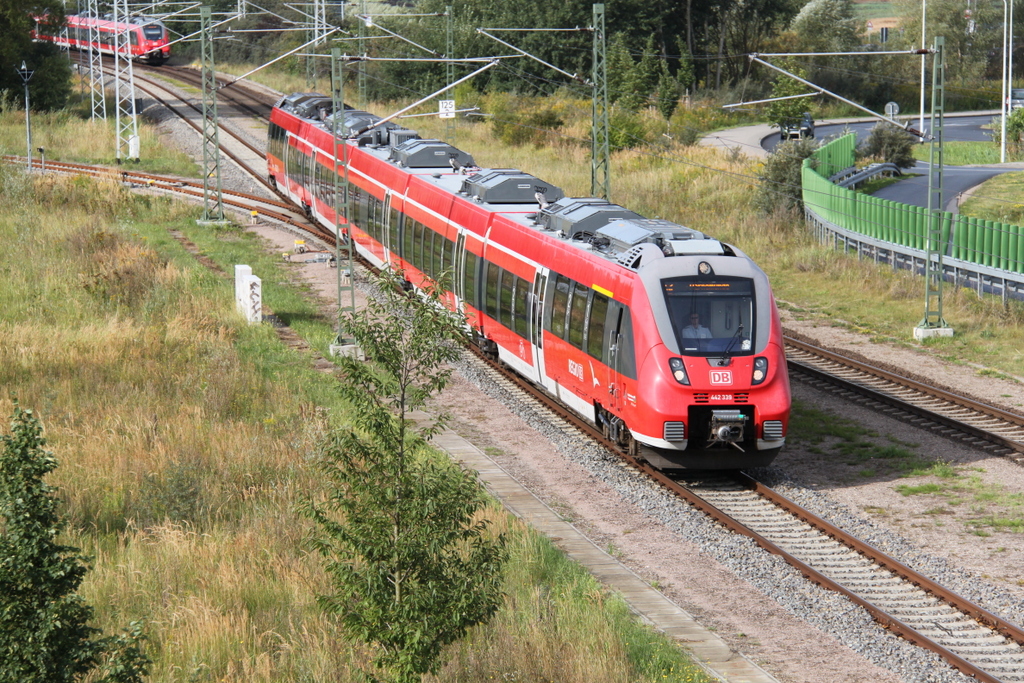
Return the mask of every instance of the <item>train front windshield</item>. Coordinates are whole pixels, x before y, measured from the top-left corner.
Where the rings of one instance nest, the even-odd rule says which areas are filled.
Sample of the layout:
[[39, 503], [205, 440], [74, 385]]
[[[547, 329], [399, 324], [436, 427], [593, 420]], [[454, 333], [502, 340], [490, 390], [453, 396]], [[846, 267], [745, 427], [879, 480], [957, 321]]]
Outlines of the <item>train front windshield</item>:
[[673, 331], [682, 354], [701, 356], [750, 355], [755, 345], [755, 302], [753, 281], [745, 278], [721, 277], [683, 277], [663, 280], [662, 286]]
[[164, 34], [163, 27], [157, 24], [151, 24], [144, 26], [143, 30], [146, 40], [159, 40], [163, 38]]

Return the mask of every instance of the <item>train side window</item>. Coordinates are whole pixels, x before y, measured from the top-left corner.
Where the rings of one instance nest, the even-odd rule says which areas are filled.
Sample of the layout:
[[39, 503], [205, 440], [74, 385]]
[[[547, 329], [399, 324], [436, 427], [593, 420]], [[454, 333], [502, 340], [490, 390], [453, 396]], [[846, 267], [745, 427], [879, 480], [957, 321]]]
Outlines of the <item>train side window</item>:
[[378, 241], [382, 243], [385, 241], [384, 234], [385, 221], [384, 212], [384, 206], [382, 201], [376, 198], [372, 198], [372, 210], [373, 214], [372, 223], [374, 227], [374, 233]]
[[572, 283], [570, 279], [562, 275], [558, 275], [555, 279], [554, 290], [552, 298], [552, 309], [550, 325], [550, 330], [556, 337], [565, 339], [566, 317], [568, 306], [569, 295]]
[[371, 216], [369, 220], [372, 226], [374, 235], [377, 240], [382, 243], [384, 242], [383, 227], [384, 227], [383, 204], [380, 200], [374, 197], [370, 197], [370, 210]]
[[595, 293], [592, 300], [587, 333], [587, 351], [590, 356], [599, 359], [603, 359], [603, 354], [606, 322], [609, 302], [607, 297], [599, 293]]
[[439, 283], [446, 290], [455, 292], [455, 271], [454, 253], [455, 243], [446, 237], [439, 237], [441, 250], [440, 257], [440, 267], [438, 271], [438, 275]]
[[502, 271], [499, 308], [500, 322], [507, 328], [512, 329], [512, 314], [513, 298], [516, 276], [508, 271]]
[[467, 249], [465, 262], [464, 285], [464, 297], [468, 305], [478, 308], [479, 304], [476, 298], [477, 266], [478, 257]]
[[422, 224], [415, 220], [410, 220], [406, 222], [410, 237], [409, 240], [411, 244], [407, 257], [409, 261], [415, 268], [420, 269], [421, 237]]
[[484, 310], [486, 314], [495, 319], [498, 318], [499, 283], [500, 273], [500, 269], [490, 261], [485, 260], [486, 277], [485, 304]]
[[[439, 244], [438, 264], [437, 275], [439, 279], [444, 279], [446, 268], [451, 268], [451, 255], [452, 242], [448, 238], [439, 235], [440, 239]], [[450, 283], [445, 283], [445, 289], [450, 289]]]
[[359, 196], [357, 218], [359, 224], [368, 234], [373, 235], [373, 231], [371, 223], [371, 218], [370, 209], [372, 197], [366, 192], [361, 191]]
[[578, 283], [574, 283], [569, 305], [568, 328], [568, 341], [574, 346], [580, 349], [584, 349], [584, 336], [588, 301], [591, 290]]
[[516, 277], [516, 281], [513, 308], [513, 330], [521, 336], [526, 337], [528, 333], [529, 317], [530, 312], [529, 305], [530, 289], [531, 283], [521, 278]]
[[436, 282], [441, 277], [443, 269], [443, 253], [446, 241], [445, 237], [438, 233], [434, 233], [433, 237], [431, 257], [432, 261], [432, 276]]
[[393, 252], [398, 253], [400, 249], [400, 222], [402, 214], [395, 208], [390, 208], [389, 242], [390, 248]]
[[402, 225], [402, 256], [410, 265], [412, 262], [412, 257], [414, 250], [414, 229], [415, 221], [405, 215]]
[[419, 267], [422, 272], [429, 277], [433, 277], [432, 268], [432, 238], [434, 234], [425, 224], [419, 224], [420, 237], [418, 241], [420, 245], [417, 252], [419, 259]]

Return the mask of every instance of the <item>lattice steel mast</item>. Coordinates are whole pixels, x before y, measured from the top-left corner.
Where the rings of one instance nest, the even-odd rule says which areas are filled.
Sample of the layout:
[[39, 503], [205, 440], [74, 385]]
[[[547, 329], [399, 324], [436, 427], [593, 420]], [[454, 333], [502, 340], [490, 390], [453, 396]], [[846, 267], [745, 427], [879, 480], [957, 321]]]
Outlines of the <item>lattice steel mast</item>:
[[[216, 96], [217, 88], [215, 71], [211, 22], [211, 10], [209, 6], [200, 7], [201, 60], [202, 88], [203, 92], [202, 109], [204, 211], [202, 221], [224, 221], [224, 216], [219, 158], [220, 159]], [[211, 180], [214, 186], [211, 190]]]
[[[446, 56], [448, 60], [446, 64], [446, 83], [452, 83], [455, 79], [455, 65], [452, 59], [454, 59], [454, 28], [452, 11], [453, 9], [450, 5], [445, 7], [446, 27]], [[450, 145], [455, 143], [456, 125], [456, 121], [454, 117], [446, 120], [446, 138]], [[451, 98], [454, 99], [454, 93]]]
[[[322, 45], [327, 35], [326, 0], [313, 0], [312, 10], [313, 25], [307, 31], [307, 41], [312, 44], [311, 53], [315, 53], [317, 49]], [[311, 90], [315, 90], [317, 82], [316, 65], [316, 58], [314, 54], [308, 54], [306, 58], [306, 75], [307, 87]]]
[[606, 53], [605, 4], [593, 4], [593, 54], [592, 73], [593, 89], [592, 112], [592, 196], [610, 199], [610, 156]]
[[[349, 188], [347, 168], [348, 149], [346, 144], [339, 137], [339, 125], [344, 123], [344, 66], [340, 48], [332, 48], [332, 123], [334, 170], [333, 179], [336, 241], [335, 250], [335, 262], [337, 270], [338, 323], [336, 341], [331, 353], [345, 353], [345, 348], [355, 343], [344, 336], [342, 321], [344, 313], [355, 313], [354, 262], [353, 243], [349, 236]], [[346, 244], [345, 265], [342, 264], [341, 244], [344, 240]]]
[[[102, 59], [101, 54], [96, 46], [99, 40], [99, 32], [95, 23], [90, 23], [88, 30], [88, 38], [90, 45], [87, 52], [91, 106], [91, 120], [99, 119], [106, 121], [107, 116], [104, 83], [104, 77], [102, 71]], [[90, 18], [95, 19], [98, 15], [98, 0], [87, 0], [87, 11]]]
[[[117, 145], [116, 157], [119, 164], [125, 159], [138, 161], [140, 155], [135, 93], [132, 61], [130, 51], [130, 33], [126, 30], [115, 33], [114, 79], [117, 105], [116, 114]], [[127, 0], [114, 0], [114, 21], [127, 24], [130, 18]]]
[[945, 336], [952, 334], [952, 330], [943, 318], [943, 254], [947, 248], [943, 236], [943, 127], [945, 96], [945, 56], [944, 37], [935, 37], [934, 42], [931, 129], [932, 134], [929, 156], [929, 184], [927, 209], [929, 217], [925, 269], [925, 310], [924, 317], [915, 329], [915, 337], [940, 335]]

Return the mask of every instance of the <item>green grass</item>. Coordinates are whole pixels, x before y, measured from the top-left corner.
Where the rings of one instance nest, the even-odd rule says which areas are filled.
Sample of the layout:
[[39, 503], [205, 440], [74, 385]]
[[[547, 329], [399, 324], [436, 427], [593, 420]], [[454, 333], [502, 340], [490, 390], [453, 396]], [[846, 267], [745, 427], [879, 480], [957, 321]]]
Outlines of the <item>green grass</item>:
[[[197, 226], [200, 207], [134, 194], [112, 181], [23, 175], [20, 170], [0, 166], [0, 186], [6, 205], [0, 212], [0, 348], [0, 413], [10, 415], [12, 395], [41, 414], [49, 447], [60, 463], [49, 482], [58, 486], [69, 527], [68, 541], [94, 558], [81, 593], [96, 610], [95, 625], [112, 634], [133, 619], [145, 619], [154, 661], [152, 681], [204, 680], [235, 681], [357, 680], [369, 653], [344, 639], [316, 604], [316, 594], [326, 591], [326, 578], [317, 556], [304, 545], [307, 525], [294, 511], [297, 501], [319, 488], [309, 463], [316, 439], [326, 430], [349, 419], [333, 388], [335, 380], [313, 370], [308, 358], [283, 346], [269, 325], [246, 325], [234, 310], [232, 282], [202, 267], [167, 231], [180, 230], [228, 273], [235, 263], [249, 263], [264, 281], [264, 303], [321, 349], [333, 336], [333, 324], [318, 314], [305, 289], [292, 283], [291, 267], [239, 227]], [[508, 602], [492, 622], [458, 645], [438, 681], [472, 681], [521, 675], [529, 680], [590, 681], [707, 681], [675, 645], [637, 622], [626, 606], [556, 548], [495, 507], [486, 513], [514, 540], [505, 586]]]
[[1016, 225], [1024, 225], [1024, 173], [1014, 172], [997, 175], [990, 179], [974, 190], [971, 197], [962, 203], [960, 211], [966, 215]]
[[[992, 142], [974, 141], [952, 141], [944, 143], [943, 158], [944, 164], [956, 166], [965, 165], [987, 165], [1000, 163], [1000, 149], [998, 145]], [[913, 152], [914, 157], [925, 162], [929, 161], [930, 149], [930, 144], [914, 145]], [[1008, 157], [1008, 161], [1020, 161], [1022, 158], [1012, 158]]]
[[822, 411], [798, 400], [794, 400], [789, 431], [793, 442], [806, 446], [810, 451], [843, 463], [852, 468], [857, 468], [857, 474], [865, 479], [891, 472], [909, 475], [932, 464], [914, 451], [915, 444], [905, 443], [891, 437], [885, 437], [853, 420]]
[[[976, 516], [968, 516], [963, 522], [971, 532], [985, 537], [994, 532], [1024, 532], [1024, 494], [1008, 490], [1000, 484], [985, 483], [978, 474], [970, 474], [970, 469], [957, 467], [945, 463], [937, 463], [930, 467], [915, 471], [911, 474], [921, 477], [933, 477], [939, 480], [912, 485], [899, 485], [895, 490], [905, 496], [933, 496], [956, 508], [967, 502], [975, 504]], [[928, 510], [927, 514], [949, 514], [949, 510], [944, 507]]]
[[[33, 112], [31, 116], [33, 157], [37, 163], [40, 157], [35, 148], [44, 147], [46, 161], [58, 161], [117, 165], [117, 132], [113, 114], [116, 103], [107, 101], [108, 120], [90, 121], [90, 103], [79, 102], [65, 111], [46, 113]], [[131, 163], [131, 168], [154, 173], [193, 177], [201, 175], [199, 167], [184, 153], [164, 147], [155, 128], [143, 124], [139, 130], [141, 163]], [[10, 100], [0, 99], [0, 154], [26, 156], [25, 111], [12, 108]]]
[[905, 174], [902, 176], [896, 176], [888, 177], [878, 176], [863, 183], [858, 187], [856, 191], [865, 194], [873, 194], [884, 188], [906, 179], [909, 175]]

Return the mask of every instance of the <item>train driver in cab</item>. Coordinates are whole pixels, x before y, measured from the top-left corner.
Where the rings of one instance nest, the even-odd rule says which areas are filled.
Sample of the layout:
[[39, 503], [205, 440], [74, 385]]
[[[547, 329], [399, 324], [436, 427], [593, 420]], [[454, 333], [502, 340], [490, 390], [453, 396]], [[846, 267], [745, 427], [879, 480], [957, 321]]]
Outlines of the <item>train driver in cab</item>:
[[709, 329], [701, 324], [699, 315], [695, 310], [689, 315], [690, 324], [682, 329], [682, 339], [711, 339], [712, 335]]

